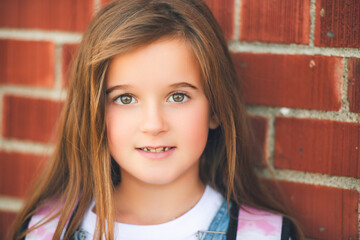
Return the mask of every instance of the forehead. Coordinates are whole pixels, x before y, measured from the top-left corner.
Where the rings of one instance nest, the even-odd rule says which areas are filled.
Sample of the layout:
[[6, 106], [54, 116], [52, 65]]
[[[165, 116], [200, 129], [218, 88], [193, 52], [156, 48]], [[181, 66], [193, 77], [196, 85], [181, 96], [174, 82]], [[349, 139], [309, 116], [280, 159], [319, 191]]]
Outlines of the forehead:
[[175, 81], [195, 80], [200, 81], [201, 77], [199, 65], [190, 44], [186, 40], [179, 38], [174, 38], [170, 39], [161, 39], [150, 44], [141, 47], [127, 53], [115, 56], [111, 61], [109, 67], [106, 80], [107, 88], [117, 84], [138, 84], [167, 82], [170, 84]]

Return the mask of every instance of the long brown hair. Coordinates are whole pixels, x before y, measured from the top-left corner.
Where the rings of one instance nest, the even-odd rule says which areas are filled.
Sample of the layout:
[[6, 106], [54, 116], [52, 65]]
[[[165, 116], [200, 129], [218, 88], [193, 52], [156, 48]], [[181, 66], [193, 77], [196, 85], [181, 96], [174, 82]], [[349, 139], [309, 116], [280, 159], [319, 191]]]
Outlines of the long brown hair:
[[212, 114], [220, 123], [218, 128], [210, 131], [207, 145], [200, 160], [200, 176], [203, 182], [210, 185], [221, 193], [230, 201], [286, 215], [286, 211], [282, 207], [262, 185], [254, 170], [250, 152], [251, 133], [244, 103], [238, 86], [235, 70], [221, 29], [205, 3], [200, 0], [118, 0], [107, 5], [96, 15], [85, 32], [73, 66], [67, 100], [64, 107], [55, 152], [47, 167], [35, 186], [31, 195], [16, 220], [13, 238], [18, 239], [38, 226], [19, 234], [22, 224], [43, 206], [55, 201], [56, 205], [49, 219], [61, 216], [53, 239], [59, 239], [64, 228], [74, 209], [76, 210], [64, 236], [68, 240], [79, 225], [88, 206], [94, 199], [97, 211], [96, 238], [113, 239], [114, 207], [112, 196], [113, 189], [120, 181], [119, 166], [111, 160], [107, 143], [105, 120], [105, 80], [109, 63], [114, 56], [125, 53], [166, 37], [182, 38], [189, 42], [200, 66], [204, 83], [204, 89], [210, 105]]

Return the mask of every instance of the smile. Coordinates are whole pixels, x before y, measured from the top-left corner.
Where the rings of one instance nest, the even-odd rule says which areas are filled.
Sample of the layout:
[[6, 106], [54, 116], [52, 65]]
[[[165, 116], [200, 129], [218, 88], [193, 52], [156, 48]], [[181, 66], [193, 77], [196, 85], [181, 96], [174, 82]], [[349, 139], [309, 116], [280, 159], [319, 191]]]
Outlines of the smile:
[[168, 151], [172, 149], [174, 147], [161, 147], [155, 148], [149, 147], [143, 147], [145, 148], [140, 148], [138, 149], [142, 150], [146, 152], [157, 153]]

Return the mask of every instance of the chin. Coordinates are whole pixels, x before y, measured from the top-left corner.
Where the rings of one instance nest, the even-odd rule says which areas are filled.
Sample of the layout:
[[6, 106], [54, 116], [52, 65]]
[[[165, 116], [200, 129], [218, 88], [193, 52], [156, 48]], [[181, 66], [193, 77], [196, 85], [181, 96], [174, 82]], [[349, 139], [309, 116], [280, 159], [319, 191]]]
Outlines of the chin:
[[176, 178], [175, 176], [171, 176], [163, 174], [156, 174], [158, 175], [146, 176], [139, 178], [138, 179], [143, 182], [148, 184], [159, 185], [165, 185], [170, 183], [176, 180]]
[[158, 178], [153, 178], [141, 180], [144, 182], [148, 184], [159, 185], [165, 185], [170, 183], [174, 181], [174, 179], [162, 178], [156, 177]]

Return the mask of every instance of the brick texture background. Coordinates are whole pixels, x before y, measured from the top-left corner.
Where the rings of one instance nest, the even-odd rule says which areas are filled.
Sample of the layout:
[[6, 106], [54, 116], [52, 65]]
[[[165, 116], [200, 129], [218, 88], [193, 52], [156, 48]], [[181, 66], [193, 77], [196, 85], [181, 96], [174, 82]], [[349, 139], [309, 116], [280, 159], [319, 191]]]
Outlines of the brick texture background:
[[[282, 187], [284, 198], [287, 198], [308, 239], [359, 239], [360, 141], [360, 0], [205, 0], [223, 28], [244, 93], [255, 134], [255, 142], [262, 150], [255, 152], [260, 173], [267, 182], [271, 182], [270, 187], [277, 183]], [[46, 163], [48, 155], [54, 147], [55, 130], [68, 85], [68, 70], [82, 34], [94, 13], [110, 0], [56, 0], [52, 1], [34, 0], [1, 0], [0, 5], [0, 211], [0, 240], [7, 239], [5, 235], [30, 186]], [[275, 174], [270, 174], [262, 168], [263, 161], [267, 161]]]

